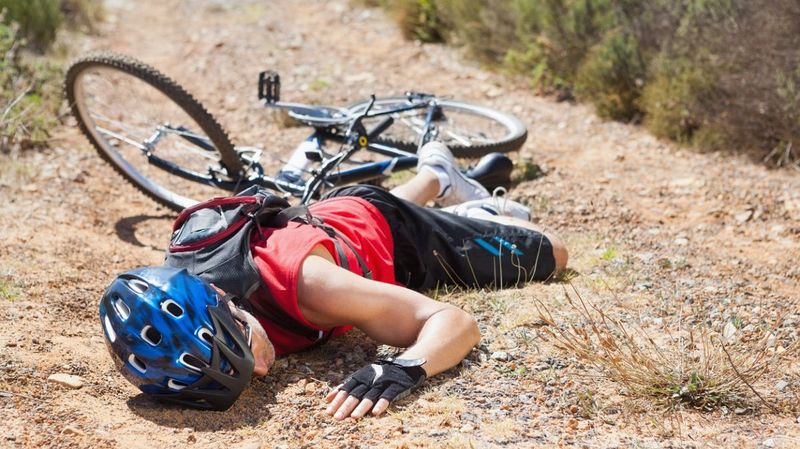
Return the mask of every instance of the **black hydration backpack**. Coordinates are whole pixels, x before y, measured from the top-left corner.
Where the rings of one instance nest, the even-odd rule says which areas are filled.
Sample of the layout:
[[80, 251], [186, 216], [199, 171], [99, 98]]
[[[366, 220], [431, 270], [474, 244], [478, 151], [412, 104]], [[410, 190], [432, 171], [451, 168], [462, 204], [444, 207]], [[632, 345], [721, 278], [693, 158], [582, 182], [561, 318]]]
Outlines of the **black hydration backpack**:
[[[323, 336], [294, 319], [278, 306], [263, 281], [255, 265], [250, 248], [252, 231], [261, 232], [265, 228], [283, 228], [291, 221], [297, 221], [323, 229], [332, 238], [342, 267], [349, 270], [346, 255], [339, 242], [343, 241], [355, 256], [365, 277], [371, 278], [371, 272], [347, 239], [317, 217], [313, 217], [305, 206], [292, 206], [284, 199], [258, 186], [253, 186], [235, 196], [215, 198], [185, 209], [176, 219], [165, 262], [168, 266], [183, 268], [230, 294], [237, 296], [237, 306], [257, 315], [263, 316], [284, 329], [314, 341], [320, 340]], [[252, 295], [260, 289], [265, 301], [251, 301]]]

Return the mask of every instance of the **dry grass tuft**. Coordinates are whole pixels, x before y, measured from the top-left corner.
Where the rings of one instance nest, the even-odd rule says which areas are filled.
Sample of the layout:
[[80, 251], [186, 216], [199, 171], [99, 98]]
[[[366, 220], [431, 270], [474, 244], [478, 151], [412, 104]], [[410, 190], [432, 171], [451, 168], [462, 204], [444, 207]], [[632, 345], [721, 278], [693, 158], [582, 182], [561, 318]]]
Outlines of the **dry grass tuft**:
[[559, 323], [543, 303], [537, 301], [540, 317], [549, 326], [542, 329], [556, 347], [572, 354], [600, 370], [604, 377], [623, 386], [631, 396], [649, 399], [670, 410], [681, 409], [685, 407], [706, 411], [721, 409], [747, 409], [757, 407], [758, 401], [775, 412], [779, 412], [778, 407], [765, 399], [754, 386], [768, 374], [780, 371], [790, 354], [796, 352], [796, 343], [786, 350], [775, 343], [781, 339], [773, 333], [763, 329], [756, 338], [740, 341], [724, 337], [702, 326], [691, 327], [683, 322], [673, 331], [667, 330], [662, 337], [654, 339], [639, 326], [623, 322], [584, 300], [573, 284], [565, 288], [566, 302], [577, 314], [577, 322]]

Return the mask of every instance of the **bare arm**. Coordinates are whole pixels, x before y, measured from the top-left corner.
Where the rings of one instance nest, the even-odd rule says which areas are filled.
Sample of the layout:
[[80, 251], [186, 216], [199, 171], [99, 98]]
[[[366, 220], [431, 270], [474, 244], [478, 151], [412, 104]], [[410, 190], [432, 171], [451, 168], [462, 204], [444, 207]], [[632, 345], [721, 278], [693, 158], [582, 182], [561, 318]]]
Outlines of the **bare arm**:
[[[369, 280], [341, 268], [334, 263], [331, 255], [322, 247], [317, 247], [304, 262], [298, 282], [298, 301], [301, 311], [310, 322], [322, 328], [353, 324], [379, 343], [409, 348], [402, 354], [402, 358], [425, 358], [428, 362], [423, 366], [428, 376], [433, 376], [457, 364], [480, 339], [480, 333], [473, 317], [457, 307], [433, 300], [407, 288]], [[345, 396], [337, 404], [338, 396], [331, 401], [337, 418], [343, 418], [355, 408], [353, 416], [361, 416], [372, 408], [372, 403], [358, 406]], [[379, 414], [389, 405], [379, 402], [372, 413]]]

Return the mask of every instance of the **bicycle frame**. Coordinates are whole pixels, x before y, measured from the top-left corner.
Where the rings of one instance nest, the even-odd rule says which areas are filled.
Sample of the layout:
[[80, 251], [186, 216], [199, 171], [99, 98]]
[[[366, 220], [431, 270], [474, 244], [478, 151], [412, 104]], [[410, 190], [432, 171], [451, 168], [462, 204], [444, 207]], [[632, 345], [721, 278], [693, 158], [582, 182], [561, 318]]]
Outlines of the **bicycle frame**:
[[[258, 97], [268, 106], [289, 109], [289, 116], [313, 129], [311, 140], [319, 144], [299, 143], [275, 173], [268, 177], [261, 163], [263, 149], [235, 145], [219, 122], [186, 90], [154, 68], [124, 55], [98, 53], [82, 57], [70, 66], [65, 77], [65, 93], [78, 126], [102, 157], [120, 174], [142, 192], [161, 204], [177, 211], [196, 203], [196, 197], [208, 195], [207, 190], [221, 190], [223, 194], [255, 186], [261, 186], [310, 201], [328, 189], [342, 184], [368, 181], [416, 166], [418, 148], [434, 138], [439, 139], [452, 150], [453, 156], [471, 159], [518, 150], [527, 136], [525, 126], [515, 117], [493, 109], [447, 98], [413, 92], [401, 97], [386, 97], [343, 107], [280, 103], [280, 77], [274, 72], [259, 73]], [[493, 156], [479, 162], [476, 169], [466, 173], [475, 180], [493, 185], [507, 184], [508, 159], [496, 164]], [[133, 88], [118, 92], [117, 86], [128, 84]], [[496, 166], [501, 168], [502, 176], [492, 174]], [[170, 109], [150, 110], [162, 104]], [[117, 93], [127, 94], [119, 99]]]
[[[304, 203], [312, 198], [317, 192], [311, 192], [310, 196], [306, 197], [306, 188], [308, 182], [297, 184], [280, 180], [263, 174], [235, 181], [228, 181], [185, 169], [169, 161], [160, 158], [152, 153], [147, 153], [149, 163], [176, 176], [191, 181], [232, 192], [256, 185], [302, 197]], [[370, 144], [370, 149], [374, 149], [381, 154], [393, 156], [392, 158], [374, 162], [368, 162], [353, 168], [338, 170], [323, 177], [320, 185], [331, 186], [363, 182], [390, 175], [396, 170], [405, 170], [415, 167], [418, 159], [415, 155], [406, 156], [404, 152], [385, 145], [375, 144]], [[315, 132], [311, 136], [317, 136], [319, 132]]]
[[[425, 94], [408, 93], [409, 105], [370, 113], [371, 105], [360, 115], [353, 113], [337, 118], [313, 117], [307, 120], [298, 119], [315, 129], [307, 139], [316, 143], [315, 151], [307, 155], [321, 163], [320, 169], [311, 171], [312, 178], [299, 183], [295, 183], [265, 175], [256, 158], [248, 159], [245, 155], [249, 149], [239, 149], [239, 156], [245, 166], [245, 172], [235, 181], [222, 180], [218, 175], [225, 174], [223, 166], [218, 169], [209, 168], [208, 173], [201, 173], [183, 168], [157, 156], [153, 150], [160, 139], [170, 133], [176, 134], [197, 148], [199, 152], [214, 151], [212, 143], [205, 138], [194, 134], [182, 127], [176, 127], [166, 124], [159, 126], [151, 137], [137, 146], [146, 156], [149, 163], [171, 174], [190, 181], [233, 192], [257, 185], [299, 197], [304, 204], [317, 197], [322, 189], [339, 185], [359, 183], [390, 175], [396, 170], [407, 170], [417, 165], [417, 155], [384, 144], [368, 141], [366, 145], [357, 146], [352, 139], [354, 126], [361, 126], [361, 120], [426, 108], [425, 121], [418, 130], [420, 134], [419, 147], [435, 137], [436, 129], [432, 124], [436, 108], [436, 97]], [[355, 167], [342, 170], [338, 167], [361, 148], [390, 158], [379, 161], [362, 163]], [[280, 109], [311, 111], [329, 111], [334, 109], [297, 104], [265, 101], [265, 106]], [[359, 135], [374, 137], [391, 125], [393, 119], [387, 119], [370, 133], [366, 132]], [[329, 142], [343, 146], [338, 153], [329, 156], [324, 150]], [[341, 130], [348, 125], [347, 133]]]
[[[175, 128], [168, 125], [161, 126], [153, 137], [141, 148], [145, 153], [150, 164], [181, 178], [228, 191], [237, 191], [256, 185], [290, 194], [301, 198], [301, 203], [306, 203], [318, 195], [320, 188], [368, 181], [390, 175], [397, 170], [406, 170], [415, 167], [417, 162], [417, 155], [384, 144], [368, 142], [364, 149], [390, 158], [379, 161], [363, 163], [354, 168], [339, 169], [339, 165], [347, 161], [352, 154], [359, 150], [349, 139], [348, 135], [340, 131], [340, 126], [363, 119], [390, 115], [416, 109], [427, 108], [426, 118], [421, 131], [420, 146], [431, 139], [434, 132], [432, 124], [436, 106], [435, 97], [426, 97], [417, 102], [401, 107], [355, 117], [347, 117], [336, 123], [322, 126], [314, 126], [314, 131], [307, 139], [317, 143], [317, 154], [323, 167], [329, 164], [328, 172], [311, 171], [312, 178], [301, 183], [294, 183], [264, 175], [260, 165], [255, 161], [245, 164], [251, 176], [233, 181], [228, 181], [218, 178], [212, 169], [206, 174], [200, 173], [185, 169], [159, 157], [149, 150], [160, 138], [159, 133], [173, 132], [204, 151], [213, 150], [211, 143], [180, 128]], [[336, 154], [326, 157], [324, 149], [328, 142], [351, 147], [342, 149]], [[265, 106], [290, 109], [295, 105], [268, 102]]]

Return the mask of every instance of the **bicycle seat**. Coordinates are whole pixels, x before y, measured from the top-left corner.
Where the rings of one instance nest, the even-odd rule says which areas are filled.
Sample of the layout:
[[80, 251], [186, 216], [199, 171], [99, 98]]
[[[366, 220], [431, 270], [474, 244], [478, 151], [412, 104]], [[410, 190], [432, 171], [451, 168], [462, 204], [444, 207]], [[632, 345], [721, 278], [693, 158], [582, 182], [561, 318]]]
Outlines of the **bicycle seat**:
[[490, 153], [481, 158], [477, 164], [466, 171], [467, 176], [479, 182], [490, 192], [499, 186], [509, 190], [511, 183], [511, 173], [513, 169], [513, 161], [504, 154], [503, 153]]
[[344, 108], [310, 105], [293, 103], [277, 102], [268, 104], [269, 107], [286, 110], [289, 116], [295, 120], [313, 127], [342, 125], [348, 123], [350, 119], [349, 112]]

